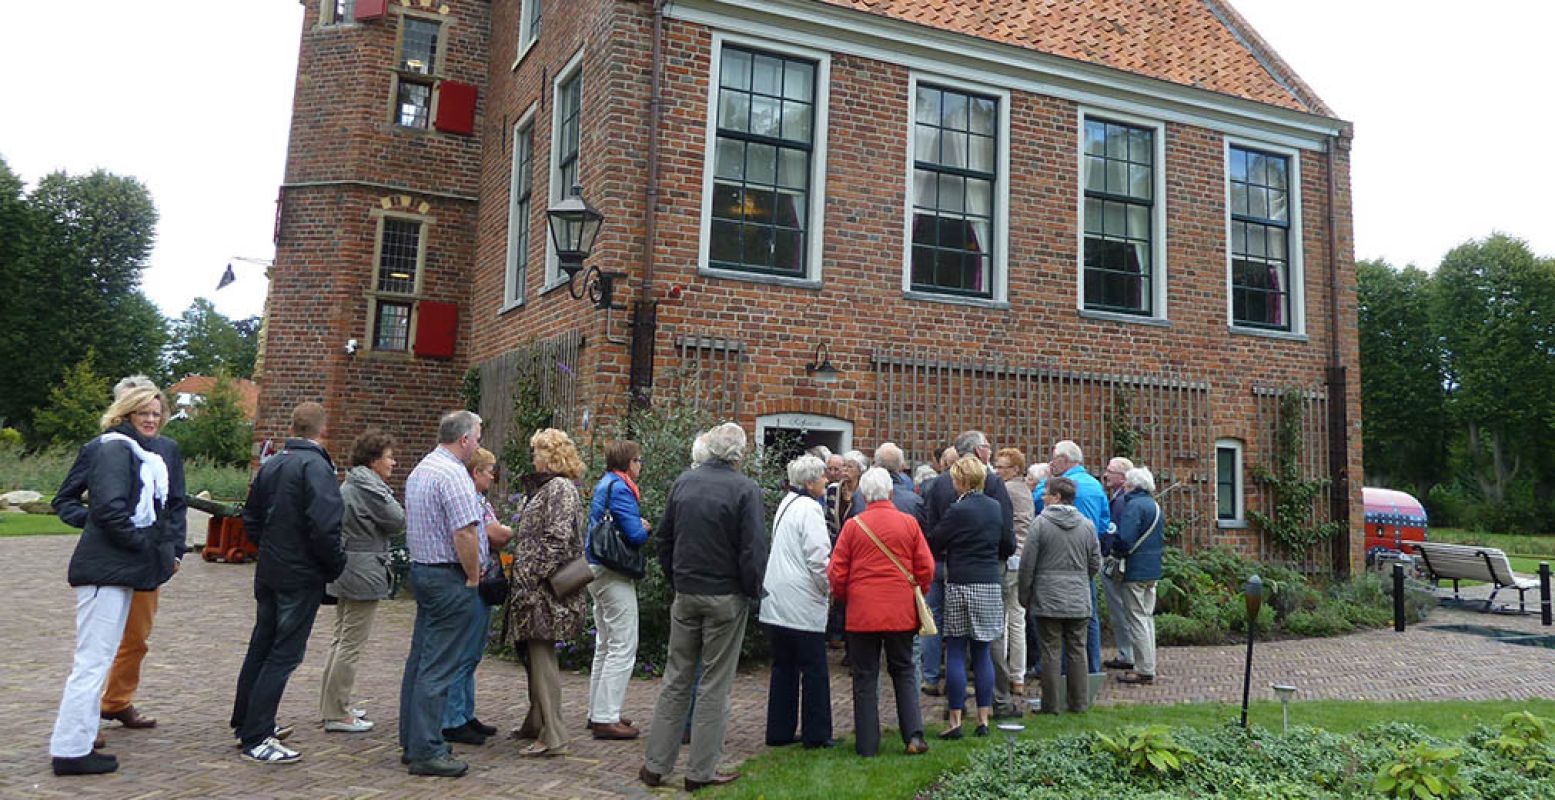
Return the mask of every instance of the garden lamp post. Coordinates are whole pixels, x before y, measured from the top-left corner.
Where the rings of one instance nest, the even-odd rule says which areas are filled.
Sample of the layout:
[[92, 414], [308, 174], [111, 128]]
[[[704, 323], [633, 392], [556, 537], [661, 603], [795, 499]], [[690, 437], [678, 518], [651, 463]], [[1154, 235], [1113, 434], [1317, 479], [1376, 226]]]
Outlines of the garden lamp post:
[[1245, 730], [1247, 723], [1253, 651], [1258, 613], [1261, 609], [1263, 591], [1263, 583], [1260, 577], [1255, 574], [1249, 578], [1244, 587], [1244, 595], [1246, 604], [1248, 637], [1240, 724]]
[[1285, 684], [1272, 684], [1271, 687], [1277, 696], [1282, 706], [1282, 722], [1283, 720], [1282, 732], [1288, 733], [1289, 716], [1288, 714], [1289, 704], [1293, 696], [1297, 690], [1296, 686]]
[[1018, 735], [1025, 730], [1025, 725], [1018, 723], [1001, 723], [997, 725], [999, 730], [1005, 734], [1008, 757], [1009, 770], [1013, 773], [1014, 769], [1014, 749], [1015, 741]]

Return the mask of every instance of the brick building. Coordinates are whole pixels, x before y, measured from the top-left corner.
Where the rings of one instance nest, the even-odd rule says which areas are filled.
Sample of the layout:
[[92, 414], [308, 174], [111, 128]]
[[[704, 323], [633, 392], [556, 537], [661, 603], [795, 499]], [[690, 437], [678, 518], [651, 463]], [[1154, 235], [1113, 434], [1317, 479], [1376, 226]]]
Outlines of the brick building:
[[[1224, 0], [1021, 2], [960, 0], [307, 0], [290, 150], [278, 221], [258, 436], [279, 436], [292, 403], [322, 397], [332, 412], [331, 442], [338, 453], [364, 425], [387, 426], [412, 453], [428, 445], [438, 411], [456, 404], [466, 371], [479, 370], [489, 443], [501, 441], [516, 373], [530, 374], [565, 425], [618, 418], [632, 396], [690, 398], [768, 440], [785, 430], [840, 448], [899, 441], [915, 460], [968, 426], [1033, 455], [1068, 437], [1085, 447], [1094, 472], [1119, 438], [1135, 438], [1190, 546], [1222, 542], [1274, 558], [1281, 553], [1246, 525], [1247, 510], [1268, 506], [1251, 468], [1274, 460], [1280, 415], [1301, 407], [1300, 466], [1306, 476], [1333, 480], [1314, 516], [1342, 520], [1351, 532], [1306, 565], [1345, 569], [1359, 562], [1360, 419], [1349, 181], [1349, 130]], [[588, 266], [623, 274], [612, 311], [574, 300], [547, 234], [545, 212], [574, 182], [606, 219]], [[810, 368], [827, 358], [841, 375], [824, 384]]]

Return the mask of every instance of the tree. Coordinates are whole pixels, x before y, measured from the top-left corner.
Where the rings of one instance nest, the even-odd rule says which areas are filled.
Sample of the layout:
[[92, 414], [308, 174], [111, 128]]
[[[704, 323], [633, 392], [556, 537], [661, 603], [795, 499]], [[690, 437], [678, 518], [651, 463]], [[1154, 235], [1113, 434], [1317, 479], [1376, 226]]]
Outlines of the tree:
[[258, 317], [235, 323], [217, 311], [209, 300], [198, 298], [172, 324], [171, 336], [166, 349], [167, 374], [171, 381], [190, 375], [214, 375], [219, 373], [246, 378], [252, 376], [257, 349]]
[[48, 403], [37, 410], [34, 420], [35, 434], [40, 441], [62, 446], [78, 445], [95, 436], [100, 430], [99, 423], [111, 400], [111, 380], [100, 375], [94, 370], [95, 353], [89, 349], [86, 357], [66, 371], [63, 381], [50, 391]]
[[1448, 475], [1447, 453], [1453, 427], [1447, 414], [1442, 345], [1432, 321], [1432, 276], [1412, 266], [1398, 271], [1384, 261], [1357, 261], [1363, 437], [1367, 481], [1379, 485], [1413, 489], [1422, 499]]
[[99, 374], [115, 377], [156, 371], [165, 334], [165, 319], [137, 288], [153, 243], [157, 214], [147, 189], [137, 180], [98, 171], [80, 177], [59, 172], [46, 176], [23, 201], [15, 193], [20, 183], [7, 168], [0, 172], [0, 214], [22, 218], [22, 236], [7, 244], [0, 304], [0, 381], [0, 416], [26, 425], [70, 366], [83, 360], [90, 349], [95, 354], [94, 367]]
[[241, 406], [234, 379], [219, 373], [216, 382], [203, 401], [191, 411], [189, 419], [176, 421], [168, 425], [164, 432], [178, 442], [181, 451], [187, 458], [207, 458], [220, 464], [234, 466], [246, 466], [249, 461], [253, 432], [253, 428]]
[[[1555, 404], [1555, 264], [1535, 257], [1522, 240], [1496, 233], [1485, 240], [1468, 242], [1447, 253], [1437, 273], [1434, 309], [1445, 357], [1449, 412], [1464, 432], [1469, 479], [1491, 507], [1507, 513], [1515, 483], [1535, 470], [1537, 462], [1548, 458]], [[1524, 527], [1531, 523], [1526, 512], [1491, 523]]]

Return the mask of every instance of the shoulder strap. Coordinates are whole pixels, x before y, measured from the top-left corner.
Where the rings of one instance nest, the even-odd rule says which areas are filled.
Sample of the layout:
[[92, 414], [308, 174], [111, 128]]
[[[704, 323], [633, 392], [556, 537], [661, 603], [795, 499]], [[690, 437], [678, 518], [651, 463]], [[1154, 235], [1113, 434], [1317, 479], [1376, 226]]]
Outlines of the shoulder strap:
[[1151, 524], [1144, 535], [1142, 535], [1128, 551], [1128, 555], [1132, 555], [1154, 531], [1157, 524], [1160, 520], [1161, 514], [1161, 509], [1159, 502], [1155, 502], [1156, 506], [1155, 514]]
[[853, 519], [879, 549], [904, 575], [913, 587], [917, 588], [918, 584], [912, 574], [880, 540], [860, 517], [854, 517]]

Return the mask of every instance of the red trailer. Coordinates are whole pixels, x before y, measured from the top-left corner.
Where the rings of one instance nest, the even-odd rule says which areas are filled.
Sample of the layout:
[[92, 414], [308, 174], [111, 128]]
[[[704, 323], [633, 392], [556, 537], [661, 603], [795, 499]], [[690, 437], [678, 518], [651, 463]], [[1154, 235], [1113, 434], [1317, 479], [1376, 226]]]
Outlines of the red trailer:
[[1399, 491], [1374, 487], [1363, 487], [1365, 542], [1365, 550], [1369, 559], [1375, 551], [1390, 551], [1414, 554], [1413, 542], [1427, 541], [1428, 517], [1422, 504], [1410, 494]]

